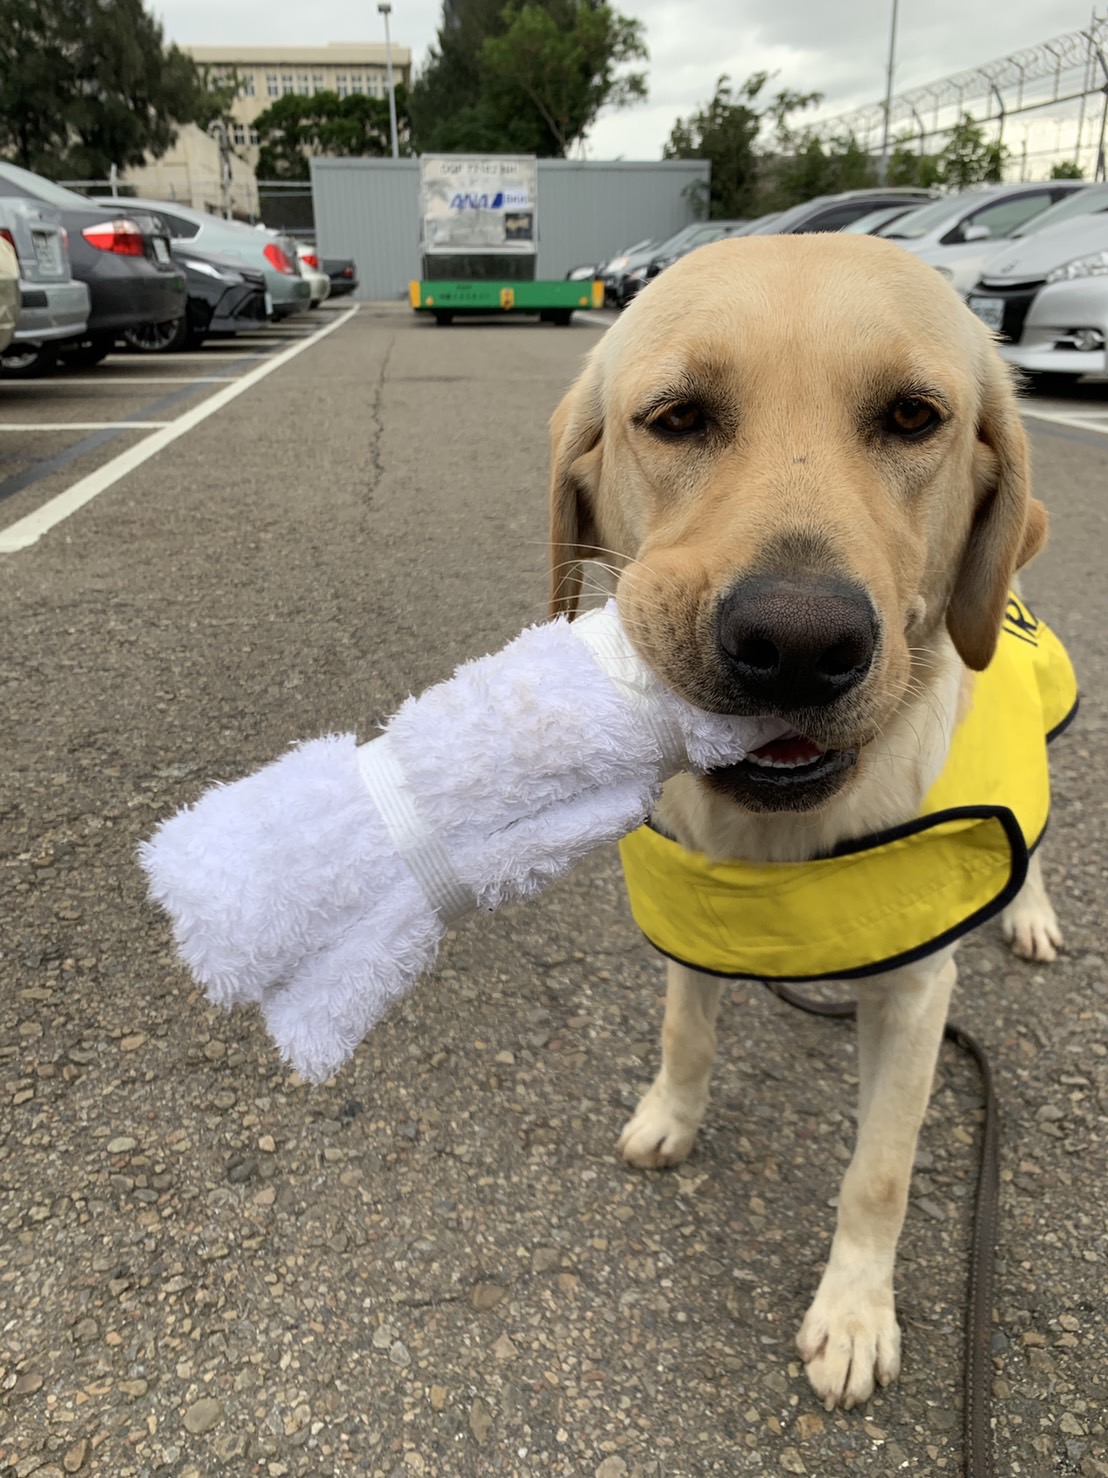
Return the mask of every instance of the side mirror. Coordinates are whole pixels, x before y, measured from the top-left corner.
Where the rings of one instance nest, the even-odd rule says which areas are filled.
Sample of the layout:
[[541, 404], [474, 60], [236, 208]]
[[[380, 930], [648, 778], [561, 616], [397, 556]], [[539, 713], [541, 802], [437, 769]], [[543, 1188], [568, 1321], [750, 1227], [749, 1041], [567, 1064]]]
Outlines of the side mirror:
[[991, 239], [992, 233], [987, 225], [969, 225], [963, 230], [962, 237], [963, 243], [971, 243]]

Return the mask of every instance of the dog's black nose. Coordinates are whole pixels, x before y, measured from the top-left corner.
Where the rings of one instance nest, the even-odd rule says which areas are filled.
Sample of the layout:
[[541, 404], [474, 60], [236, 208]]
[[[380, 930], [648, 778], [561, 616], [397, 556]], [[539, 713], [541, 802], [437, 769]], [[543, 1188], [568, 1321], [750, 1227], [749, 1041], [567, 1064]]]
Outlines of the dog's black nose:
[[746, 696], [783, 711], [825, 705], [841, 697], [863, 679], [871, 666], [877, 641], [877, 625], [874, 610], [865, 592], [845, 581], [750, 575], [740, 580], [720, 601], [717, 618], [718, 639], [726, 672]]

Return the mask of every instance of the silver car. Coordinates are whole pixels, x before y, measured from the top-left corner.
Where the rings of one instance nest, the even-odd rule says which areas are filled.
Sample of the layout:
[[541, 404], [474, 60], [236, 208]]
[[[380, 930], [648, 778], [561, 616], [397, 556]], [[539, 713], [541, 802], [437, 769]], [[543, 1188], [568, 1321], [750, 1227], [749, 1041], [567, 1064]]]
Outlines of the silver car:
[[1041, 389], [1064, 384], [1084, 375], [1108, 373], [1108, 213], [1102, 200], [1102, 209], [1059, 223], [1015, 241], [987, 262], [979, 280], [967, 297], [968, 306], [1000, 337], [998, 347], [1002, 357], [1031, 376]]
[[[201, 250], [238, 261], [264, 273], [269, 310], [273, 317], [280, 318], [311, 307], [312, 285], [302, 276], [295, 243], [288, 237], [233, 221], [173, 202], [127, 198], [125, 205], [159, 215], [174, 241], [188, 241]], [[118, 213], [121, 203], [119, 198], [97, 197], [91, 202]]]
[[3, 366], [10, 370], [45, 352], [53, 356], [53, 343], [71, 339], [84, 332], [89, 318], [90, 296], [87, 286], [71, 277], [66, 235], [56, 211], [29, 199], [0, 197], [0, 234], [14, 250], [19, 264], [20, 303], [13, 338], [3, 356]]

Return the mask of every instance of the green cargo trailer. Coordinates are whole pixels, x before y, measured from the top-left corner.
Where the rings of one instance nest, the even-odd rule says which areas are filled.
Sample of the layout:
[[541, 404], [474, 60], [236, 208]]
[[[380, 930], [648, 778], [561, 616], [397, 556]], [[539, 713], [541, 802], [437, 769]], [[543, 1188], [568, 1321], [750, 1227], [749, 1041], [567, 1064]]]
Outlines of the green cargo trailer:
[[420, 160], [420, 279], [409, 284], [411, 308], [433, 315], [438, 324], [448, 325], [456, 318], [512, 313], [536, 315], [544, 321], [567, 325], [575, 309], [604, 306], [602, 284], [570, 280], [536, 280], [538, 235], [537, 162], [533, 156], [490, 155], [423, 155]]
[[411, 281], [409, 288], [410, 304], [417, 311], [433, 315], [439, 325], [449, 325], [455, 318], [511, 313], [537, 315], [542, 321], [569, 325], [574, 309], [603, 308], [604, 296], [602, 282], [561, 280], [508, 282], [486, 281]]

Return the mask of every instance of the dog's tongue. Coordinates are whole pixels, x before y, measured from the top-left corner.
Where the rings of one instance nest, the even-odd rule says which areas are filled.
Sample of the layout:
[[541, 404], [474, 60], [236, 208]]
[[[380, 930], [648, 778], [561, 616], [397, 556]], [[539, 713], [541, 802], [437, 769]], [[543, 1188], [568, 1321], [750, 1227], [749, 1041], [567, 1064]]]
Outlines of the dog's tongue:
[[824, 751], [811, 740], [791, 729], [748, 751], [749, 756], [755, 759], [797, 765], [812, 763], [823, 755]]

